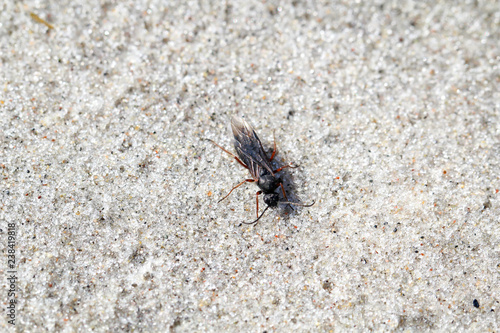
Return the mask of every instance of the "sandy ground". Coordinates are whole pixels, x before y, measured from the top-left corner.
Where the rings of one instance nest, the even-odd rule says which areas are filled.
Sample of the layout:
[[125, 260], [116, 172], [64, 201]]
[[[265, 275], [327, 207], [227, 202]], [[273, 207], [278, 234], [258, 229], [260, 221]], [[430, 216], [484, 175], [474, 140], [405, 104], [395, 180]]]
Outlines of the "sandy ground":
[[[384, 2], [254, 1], [125, 1], [53, 2], [8, 0], [0, 6], [0, 196], [1, 302], [0, 331], [194, 332], [435, 331], [499, 332], [500, 322], [500, 4], [495, 1]], [[234, 185], [251, 176], [229, 156], [203, 138], [212, 139], [234, 153], [229, 125], [232, 115], [242, 116], [255, 128], [267, 150], [272, 147], [274, 131], [278, 148], [276, 166], [293, 162], [301, 166], [281, 173], [289, 198], [306, 203], [315, 200], [314, 207], [269, 209], [255, 227], [240, 223], [255, 220], [255, 184], [244, 185], [218, 204]], [[14, 327], [9, 305], [14, 300]]]

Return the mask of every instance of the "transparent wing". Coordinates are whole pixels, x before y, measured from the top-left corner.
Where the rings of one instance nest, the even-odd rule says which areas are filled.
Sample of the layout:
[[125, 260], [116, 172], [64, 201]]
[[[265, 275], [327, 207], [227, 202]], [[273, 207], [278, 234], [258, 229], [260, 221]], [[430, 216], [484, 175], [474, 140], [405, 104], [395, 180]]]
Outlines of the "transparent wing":
[[273, 170], [268, 157], [264, 150], [261, 142], [254, 130], [246, 121], [240, 118], [233, 117], [231, 121], [231, 125], [233, 133], [235, 139], [234, 144], [235, 149], [240, 159], [247, 165], [252, 176], [257, 181], [261, 174], [263, 169], [268, 171], [272, 175], [274, 175]]

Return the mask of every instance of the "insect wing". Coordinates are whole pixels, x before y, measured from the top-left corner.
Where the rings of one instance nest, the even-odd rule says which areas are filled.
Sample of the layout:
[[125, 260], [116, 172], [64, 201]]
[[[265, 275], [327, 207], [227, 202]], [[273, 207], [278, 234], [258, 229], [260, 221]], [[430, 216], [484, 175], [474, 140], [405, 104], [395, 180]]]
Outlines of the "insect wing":
[[234, 137], [235, 138], [234, 145], [236, 151], [241, 160], [247, 165], [251, 174], [256, 181], [259, 178], [262, 168], [266, 169], [271, 175], [274, 175], [272, 167], [266, 154], [262, 146], [262, 143], [253, 129], [245, 120], [239, 118], [233, 117], [231, 121], [231, 125]]

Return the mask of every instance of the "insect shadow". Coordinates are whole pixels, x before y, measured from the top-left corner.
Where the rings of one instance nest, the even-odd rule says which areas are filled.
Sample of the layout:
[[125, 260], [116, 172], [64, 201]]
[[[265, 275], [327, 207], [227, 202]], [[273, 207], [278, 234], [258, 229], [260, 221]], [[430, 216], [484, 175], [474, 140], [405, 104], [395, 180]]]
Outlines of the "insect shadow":
[[[256, 211], [257, 219], [252, 222], [241, 222], [245, 224], [256, 224], [270, 207], [276, 207], [280, 204], [308, 207], [314, 205], [314, 201], [310, 204], [304, 204], [294, 201], [297, 199], [295, 196], [291, 197], [293, 201], [289, 201], [284, 185], [284, 179], [293, 190], [295, 187], [290, 174], [286, 168], [295, 168], [299, 167], [289, 164], [274, 169], [276, 165], [274, 160], [277, 151], [275, 137], [274, 140], [274, 148], [270, 157], [266, 153], [262, 144], [256, 133], [250, 125], [244, 120], [240, 118], [233, 117], [231, 121], [231, 125], [234, 137], [234, 146], [237, 156], [222, 147], [212, 140], [206, 139], [230, 155], [241, 165], [247, 169], [252, 177], [241, 182], [232, 188], [230, 192], [224, 197], [219, 202], [227, 198], [235, 189], [248, 182], [255, 182], [260, 189], [256, 194]], [[264, 201], [267, 206], [259, 216], [259, 195], [264, 194]], [[276, 191], [280, 189], [285, 200], [280, 200], [280, 196]], [[276, 174], [283, 172], [282, 177]]]

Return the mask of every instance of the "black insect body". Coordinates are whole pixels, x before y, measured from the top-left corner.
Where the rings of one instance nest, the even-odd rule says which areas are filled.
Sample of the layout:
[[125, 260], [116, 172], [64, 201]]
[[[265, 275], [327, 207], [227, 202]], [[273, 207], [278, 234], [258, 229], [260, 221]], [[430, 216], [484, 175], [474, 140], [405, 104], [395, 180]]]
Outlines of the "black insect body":
[[[274, 151], [269, 159], [264, 150], [261, 142], [253, 128], [244, 120], [239, 118], [233, 117], [231, 121], [231, 125], [234, 137], [234, 146], [238, 156], [236, 156], [209, 139], [207, 139], [213, 143], [224, 151], [232, 156], [244, 167], [248, 169], [253, 179], [246, 179], [237, 185], [223, 198], [219, 202], [228, 197], [232, 192], [235, 189], [247, 182], [256, 182], [260, 190], [256, 194], [256, 203], [257, 219], [251, 223], [242, 222], [246, 224], [254, 224], [262, 217], [269, 207], [275, 207], [280, 203], [308, 207], [312, 206], [314, 203], [307, 205], [288, 201], [282, 181], [276, 174], [285, 168], [296, 168], [297, 166], [286, 165], [275, 170], [273, 170], [271, 163], [276, 153], [276, 143], [274, 140]], [[267, 206], [260, 216], [258, 213], [258, 196], [264, 193], [264, 201]], [[286, 201], [279, 201], [279, 194], [274, 192], [280, 187]]]

